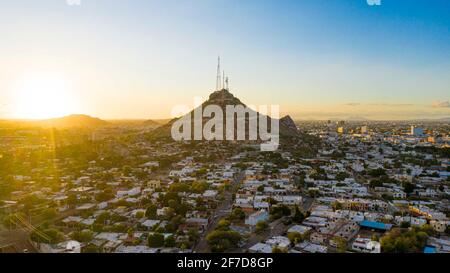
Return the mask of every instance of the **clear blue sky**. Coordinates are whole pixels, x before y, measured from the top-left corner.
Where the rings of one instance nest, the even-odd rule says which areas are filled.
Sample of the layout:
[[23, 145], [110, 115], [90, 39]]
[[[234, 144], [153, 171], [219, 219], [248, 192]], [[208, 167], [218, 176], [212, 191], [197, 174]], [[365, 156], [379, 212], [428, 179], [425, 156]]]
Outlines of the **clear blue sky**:
[[[8, 105], [13, 83], [24, 74], [37, 73], [41, 70], [61, 72], [74, 83], [80, 102], [75, 111], [106, 118], [132, 118], [167, 117], [172, 106], [179, 103], [191, 105], [193, 96], [207, 96], [215, 86], [215, 70], [217, 54], [221, 54], [224, 69], [230, 77], [232, 92], [248, 104], [280, 104], [281, 110], [298, 118], [324, 118], [358, 116], [378, 119], [450, 116], [450, 0], [382, 0], [380, 6], [369, 6], [365, 0], [297, 0], [293, 1], [245, 0], [126, 0], [81, 0], [81, 6], [68, 6], [65, 0], [13, 0], [0, 3], [0, 32], [2, 36], [0, 46], [0, 98]], [[0, 110], [0, 116], [16, 117], [11, 107]]]

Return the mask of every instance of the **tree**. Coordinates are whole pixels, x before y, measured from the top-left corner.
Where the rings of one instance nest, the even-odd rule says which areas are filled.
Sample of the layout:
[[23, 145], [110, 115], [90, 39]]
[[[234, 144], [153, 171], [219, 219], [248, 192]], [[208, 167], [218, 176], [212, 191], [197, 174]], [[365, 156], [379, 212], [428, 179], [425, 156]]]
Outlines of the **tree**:
[[261, 185], [257, 187], [257, 191], [259, 192], [263, 192], [265, 187], [264, 185]]
[[378, 235], [376, 234], [374, 234], [371, 236], [371, 240], [374, 241], [378, 242], [380, 239]]
[[287, 236], [291, 243], [295, 245], [296, 244], [301, 243], [304, 239], [303, 235], [298, 232], [289, 232]]
[[342, 203], [338, 202], [339, 201], [334, 201], [332, 204], [332, 208], [335, 210], [341, 210], [343, 207]]
[[111, 190], [104, 190], [95, 195], [95, 197], [96, 201], [101, 202], [103, 202], [111, 199], [114, 198], [115, 195], [113, 194]]
[[403, 221], [400, 225], [401, 228], [409, 228], [411, 226], [410, 223], [411, 222]]
[[380, 179], [374, 179], [372, 180], [371, 180], [369, 184], [371, 188], [380, 187], [384, 186], [383, 185], [383, 181]]
[[230, 231], [216, 230], [208, 234], [206, 238], [208, 244], [212, 252], [223, 252], [227, 250], [232, 248], [236, 248], [241, 239], [241, 235], [237, 232], [229, 230]]
[[271, 219], [278, 219], [284, 216], [289, 216], [291, 215], [291, 211], [290, 208], [284, 205], [279, 205], [281, 206], [273, 206], [270, 212], [271, 215]]
[[106, 225], [106, 221], [110, 220], [111, 216], [108, 212], [104, 212], [97, 216], [96, 220], [95, 218], [95, 223], [104, 225], [105, 223]]
[[[33, 231], [30, 235], [31, 240], [37, 242], [42, 242], [50, 244], [54, 244], [62, 242], [64, 239], [64, 234], [59, 231], [59, 230], [53, 228], [43, 229], [39, 228], [38, 230]], [[46, 238], [42, 238], [41, 234], [45, 234]]]
[[101, 253], [102, 251], [103, 250], [94, 244], [88, 244], [88, 245], [82, 248], [82, 253]]
[[152, 233], [154, 234], [149, 234], [148, 239], [148, 246], [154, 248], [163, 247], [165, 242], [164, 235], [159, 233]]
[[190, 188], [190, 192], [191, 191], [195, 193], [202, 193], [209, 188], [209, 184], [206, 182], [197, 181], [193, 182]]
[[175, 239], [173, 235], [169, 236], [164, 240], [164, 243], [165, 247], [174, 247], [176, 243]]
[[48, 208], [44, 210], [43, 209], [42, 216], [44, 221], [49, 221], [55, 218], [57, 215], [58, 214], [56, 209], [54, 208]]
[[298, 206], [295, 206], [294, 212], [294, 216], [292, 218], [293, 221], [297, 223], [302, 223], [305, 218], [305, 216], [300, 210]]
[[376, 168], [378, 169], [374, 169], [370, 170], [368, 174], [371, 176], [376, 177], [382, 176], [387, 174], [386, 173], [385, 169], [381, 168]]
[[217, 228], [215, 229], [220, 230], [225, 230], [223, 231], [229, 230], [231, 224], [230, 221], [229, 221], [225, 219], [221, 219], [218, 223]]
[[344, 181], [345, 179], [351, 177], [345, 172], [340, 172], [336, 175], [336, 179], [339, 181]]
[[407, 230], [401, 229], [394, 229], [385, 235], [380, 239], [382, 251], [386, 253], [408, 253], [421, 252], [426, 244], [429, 235], [433, 235], [434, 232], [430, 226], [426, 225], [420, 227], [413, 227]]
[[275, 246], [275, 247], [272, 248], [272, 253], [287, 253], [287, 250], [286, 249]]
[[333, 239], [336, 243], [336, 249], [338, 253], [345, 253], [347, 250], [347, 242], [344, 238], [340, 237], [336, 237]]
[[255, 226], [256, 232], [261, 232], [267, 229], [268, 227], [268, 223], [265, 221], [258, 221], [256, 224], [256, 228]]
[[197, 229], [192, 228], [190, 229], [189, 229], [187, 234], [189, 238], [189, 241], [194, 242], [196, 242], [199, 238], [200, 237], [199, 233]]
[[74, 232], [71, 236], [72, 239], [81, 242], [90, 242], [93, 238], [93, 232], [89, 230], [85, 230], [85, 231]]
[[245, 212], [240, 208], [234, 208], [232, 212], [229, 217], [231, 221], [236, 220], [234, 221], [244, 220], [245, 218]]
[[407, 193], [408, 195], [412, 193], [413, 192], [415, 188], [414, 184], [413, 184], [409, 182], [405, 182], [403, 186], [404, 186], [404, 190], [406, 194]]
[[309, 197], [314, 198], [315, 198], [319, 195], [319, 191], [316, 189], [308, 189], [308, 193]]
[[147, 206], [146, 210], [145, 215], [147, 218], [153, 218], [157, 217], [157, 206], [153, 204], [149, 204], [151, 205]]

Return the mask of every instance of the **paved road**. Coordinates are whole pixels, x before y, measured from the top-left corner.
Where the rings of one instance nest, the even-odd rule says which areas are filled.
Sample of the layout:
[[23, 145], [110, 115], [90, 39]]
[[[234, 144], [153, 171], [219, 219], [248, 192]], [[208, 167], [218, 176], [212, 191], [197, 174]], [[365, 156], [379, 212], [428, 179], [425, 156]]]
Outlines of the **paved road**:
[[240, 185], [243, 180], [244, 176], [243, 171], [236, 176], [231, 185], [231, 188], [224, 193], [225, 198], [218, 206], [212, 215], [212, 219], [206, 231], [202, 235], [199, 240], [197, 244], [194, 248], [194, 252], [201, 253], [205, 253], [210, 251], [206, 239], [206, 235], [208, 234], [216, 228], [219, 222], [223, 217], [227, 216], [231, 213], [233, 202], [233, 194], [239, 189]]
[[315, 199], [316, 198], [306, 197], [308, 196], [303, 196], [303, 202], [302, 207], [304, 212], [309, 211], [310, 211], [311, 208], [314, 203]]
[[252, 233], [250, 237], [246, 242], [245, 245], [240, 248], [233, 251], [234, 252], [240, 253], [244, 252], [249, 248], [257, 243], [264, 241], [272, 237], [281, 235], [285, 233], [287, 229], [287, 228], [283, 223], [284, 217], [279, 219], [278, 219], [270, 223], [269, 222], [269, 226], [265, 231], [258, 233]]

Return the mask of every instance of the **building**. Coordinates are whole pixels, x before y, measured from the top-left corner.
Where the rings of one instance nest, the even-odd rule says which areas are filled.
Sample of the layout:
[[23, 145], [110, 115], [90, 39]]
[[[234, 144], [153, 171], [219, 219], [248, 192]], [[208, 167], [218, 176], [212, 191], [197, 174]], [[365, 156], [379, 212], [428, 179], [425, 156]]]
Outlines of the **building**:
[[369, 221], [365, 220], [359, 223], [359, 224], [361, 228], [365, 228], [384, 231], [389, 231], [392, 227], [392, 225], [390, 224], [386, 224], [381, 222]]
[[424, 131], [423, 128], [412, 126], [411, 125], [411, 130], [410, 134], [413, 136], [422, 136], [424, 135]]
[[270, 245], [263, 243], [258, 243], [253, 246], [249, 248], [249, 252], [254, 253], [272, 253], [272, 247]]
[[362, 126], [361, 129], [361, 134], [367, 134], [368, 132], [368, 127], [366, 126]]
[[261, 221], [267, 221], [269, 218], [269, 214], [266, 210], [262, 209], [264, 210], [260, 210], [250, 215], [249, 216], [245, 221], [245, 224], [253, 226], [256, 226], [257, 223]]
[[352, 246], [352, 250], [359, 252], [366, 253], [381, 253], [381, 244], [368, 238], [358, 238], [353, 242]]
[[311, 228], [306, 226], [300, 225], [295, 225], [288, 229], [287, 233], [298, 233], [302, 235], [313, 229]]

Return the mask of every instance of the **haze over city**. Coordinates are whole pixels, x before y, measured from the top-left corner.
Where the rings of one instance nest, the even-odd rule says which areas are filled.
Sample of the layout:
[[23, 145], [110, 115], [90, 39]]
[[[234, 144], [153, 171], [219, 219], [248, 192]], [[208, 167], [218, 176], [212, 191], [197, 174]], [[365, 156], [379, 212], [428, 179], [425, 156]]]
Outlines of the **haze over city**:
[[432, 5], [425, 1], [382, 1], [381, 6], [369, 6], [365, 0], [345, 1], [312, 0], [298, 1], [286, 1], [285, 5], [276, 5], [277, 1], [126, 1], [111, 0], [97, 1], [82, 0], [80, 5], [69, 5], [63, 0], [47, 0], [35, 1], [18, 0], [2, 2], [0, 12], [0, 29], [2, 36], [0, 47], [0, 119], [38, 119], [58, 117], [71, 114], [86, 114], [105, 119], [128, 119], [169, 118], [172, 107], [177, 104], [192, 105], [194, 96], [206, 97], [214, 90], [216, 59], [219, 54], [222, 58], [222, 66], [230, 79], [230, 91], [250, 104], [279, 104], [283, 114], [289, 114], [295, 119], [437, 119], [450, 117], [449, 89], [450, 53], [450, 2], [443, 0], [435, 0]]

